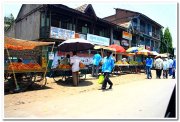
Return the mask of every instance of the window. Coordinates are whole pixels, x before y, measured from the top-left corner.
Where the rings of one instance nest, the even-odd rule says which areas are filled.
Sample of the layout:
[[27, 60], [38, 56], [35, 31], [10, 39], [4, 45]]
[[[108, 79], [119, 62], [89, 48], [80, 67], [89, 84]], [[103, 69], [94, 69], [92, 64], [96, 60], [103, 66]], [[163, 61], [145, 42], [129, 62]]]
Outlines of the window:
[[41, 13], [41, 27], [44, 27], [45, 25], [45, 17], [44, 13]]
[[90, 23], [86, 22], [82, 20], [78, 20], [78, 26], [77, 24], [78, 30], [78, 32], [84, 34], [90, 33]]
[[146, 22], [142, 21], [140, 23], [140, 31], [144, 33], [145, 33], [145, 23]]

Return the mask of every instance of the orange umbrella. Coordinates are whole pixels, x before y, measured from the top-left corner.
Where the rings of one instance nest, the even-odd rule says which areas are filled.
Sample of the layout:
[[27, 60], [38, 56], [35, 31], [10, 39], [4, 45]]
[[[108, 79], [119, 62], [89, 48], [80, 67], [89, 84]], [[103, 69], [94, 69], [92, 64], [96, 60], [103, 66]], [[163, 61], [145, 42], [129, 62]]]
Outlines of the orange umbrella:
[[127, 51], [123, 48], [123, 47], [116, 44], [111, 45], [108, 47], [113, 48], [117, 51], [116, 52], [122, 53]]

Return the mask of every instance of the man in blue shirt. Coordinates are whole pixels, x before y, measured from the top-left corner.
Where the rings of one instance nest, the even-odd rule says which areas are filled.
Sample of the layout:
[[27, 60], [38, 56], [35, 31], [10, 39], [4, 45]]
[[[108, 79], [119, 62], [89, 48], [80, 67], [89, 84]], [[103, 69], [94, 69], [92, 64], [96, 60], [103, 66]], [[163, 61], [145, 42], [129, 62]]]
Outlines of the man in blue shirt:
[[104, 74], [104, 81], [102, 85], [102, 88], [100, 89], [105, 90], [106, 88], [107, 82], [110, 86], [109, 89], [112, 89], [113, 84], [109, 78], [109, 74], [111, 73], [113, 68], [114, 68], [114, 59], [110, 56], [111, 54], [111, 52], [107, 52], [107, 56], [106, 57], [105, 56], [103, 60], [102, 71]]
[[176, 59], [174, 57], [172, 68], [172, 76], [173, 74], [172, 78], [175, 79], [175, 75], [176, 65]]
[[152, 78], [151, 71], [152, 64], [153, 62], [151, 57], [150, 59], [149, 55], [146, 60], [146, 67], [147, 75], [147, 79], [148, 79]]
[[100, 54], [98, 52], [94, 55], [93, 60], [92, 74], [93, 78], [94, 76], [98, 77], [99, 65], [101, 61], [101, 59], [102, 59]]

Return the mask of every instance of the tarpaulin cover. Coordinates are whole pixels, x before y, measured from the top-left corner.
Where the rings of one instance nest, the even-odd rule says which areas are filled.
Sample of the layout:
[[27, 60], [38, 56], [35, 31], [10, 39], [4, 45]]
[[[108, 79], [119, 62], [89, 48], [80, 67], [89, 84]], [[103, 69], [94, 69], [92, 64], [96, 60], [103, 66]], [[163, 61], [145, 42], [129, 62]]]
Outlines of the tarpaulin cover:
[[8, 49], [19, 50], [31, 50], [35, 48], [35, 47], [42, 46], [50, 45], [56, 43], [54, 42], [47, 42], [33, 41], [18, 39], [7, 37], [5, 37], [4, 40], [4, 47]]

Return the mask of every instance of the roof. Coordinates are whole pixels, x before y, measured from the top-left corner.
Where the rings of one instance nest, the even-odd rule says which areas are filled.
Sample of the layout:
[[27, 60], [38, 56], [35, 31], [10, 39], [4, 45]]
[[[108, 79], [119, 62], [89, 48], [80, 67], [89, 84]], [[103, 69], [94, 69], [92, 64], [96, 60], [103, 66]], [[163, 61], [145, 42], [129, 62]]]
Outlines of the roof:
[[85, 4], [81, 6], [80, 6], [74, 9], [79, 11], [81, 11], [79, 12], [85, 13], [85, 11], [87, 8], [89, 4]]
[[158, 23], [147, 16], [141, 13], [129, 10], [124, 9], [116, 8], [116, 10], [125, 11], [126, 11], [140, 15], [143, 17], [146, 17], [144, 18], [148, 19], [158, 25], [163, 28], [163, 26]]
[[5, 40], [4, 43], [4, 48], [8, 49], [19, 50], [31, 50], [35, 48], [36, 47], [40, 46], [44, 46], [48, 45], [55, 44], [55, 42], [47, 42], [33, 41], [18, 39], [7, 37], [5, 37], [4, 40]]

